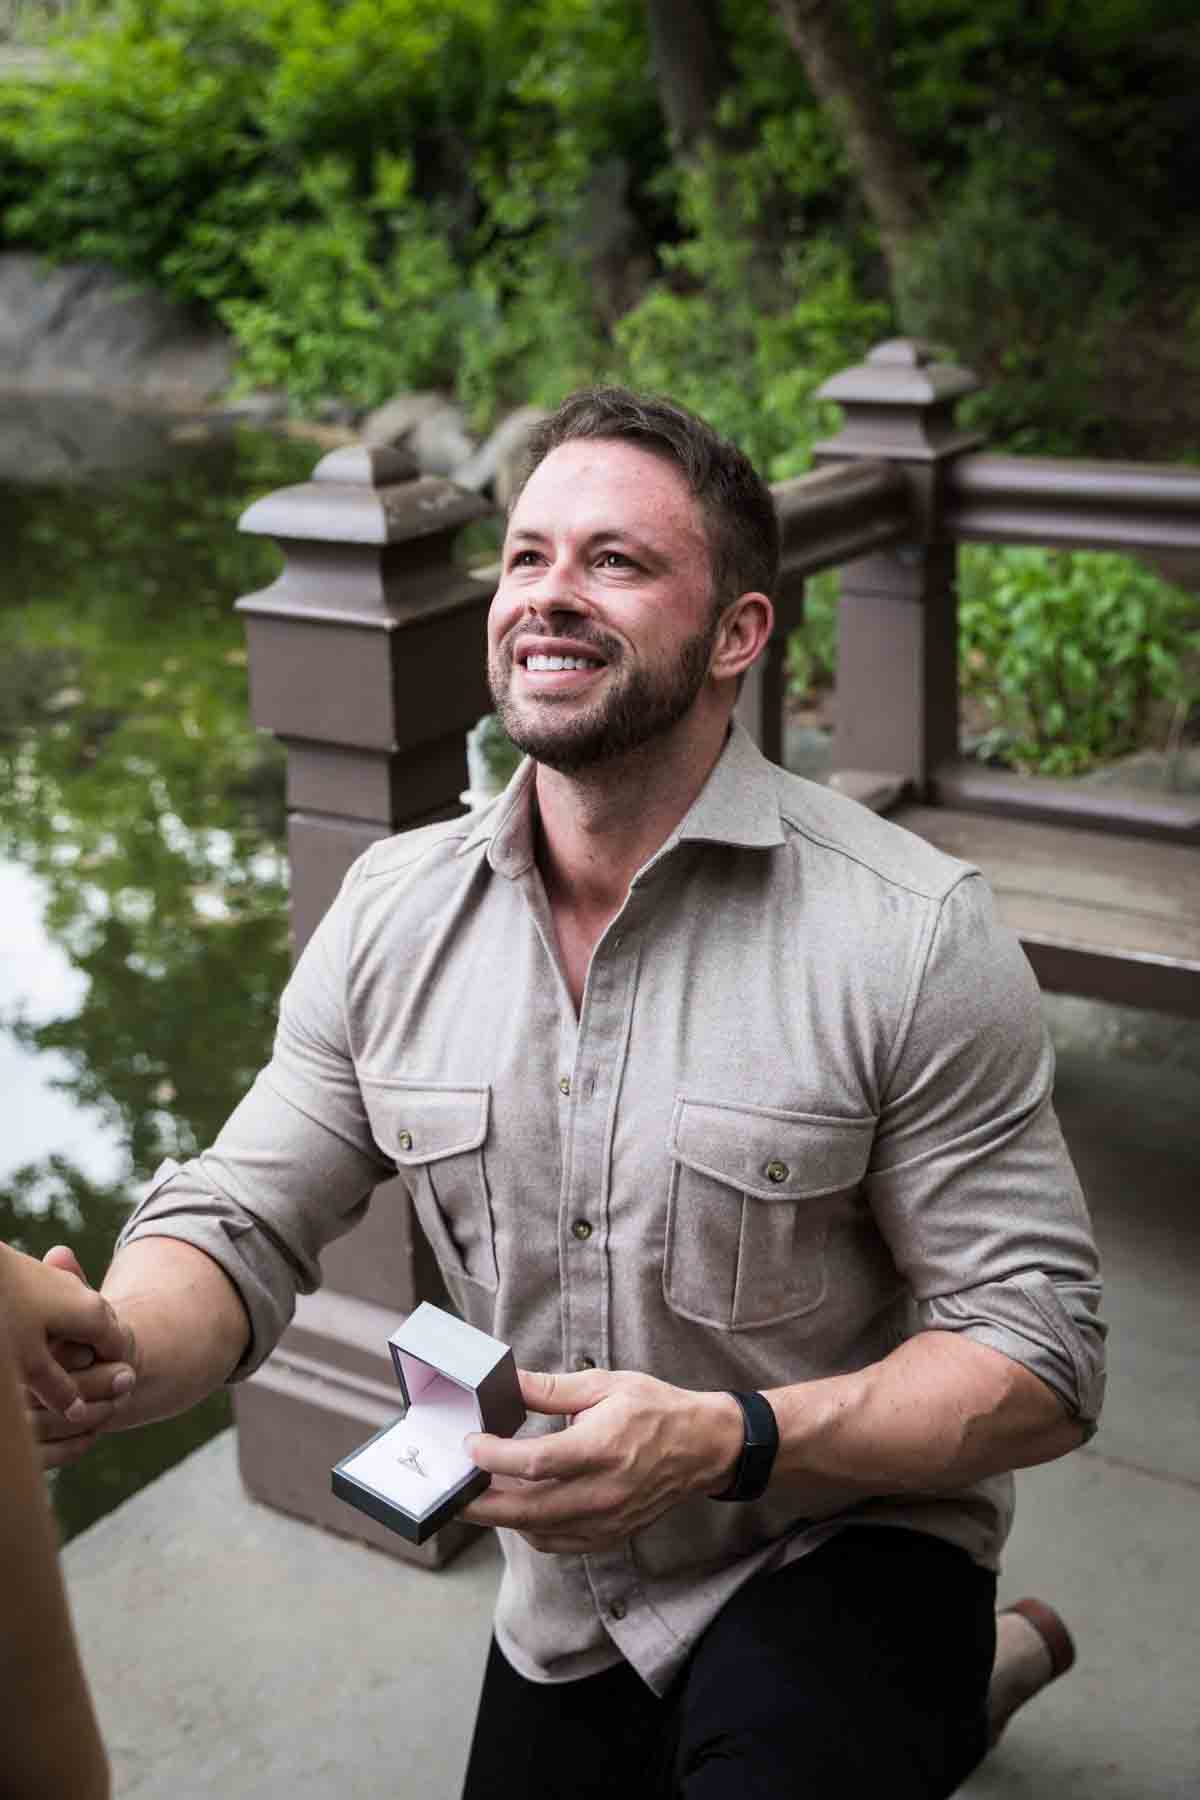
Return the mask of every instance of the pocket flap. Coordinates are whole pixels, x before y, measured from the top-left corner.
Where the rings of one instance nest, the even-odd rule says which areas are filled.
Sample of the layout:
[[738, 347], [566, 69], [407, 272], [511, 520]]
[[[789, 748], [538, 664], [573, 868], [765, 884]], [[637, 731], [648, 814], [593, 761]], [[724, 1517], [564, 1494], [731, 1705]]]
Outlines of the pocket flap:
[[853, 1188], [862, 1180], [868, 1165], [876, 1121], [871, 1117], [847, 1120], [766, 1108], [695, 1101], [679, 1098], [676, 1105], [668, 1148], [673, 1158], [736, 1189], [766, 1200], [792, 1200]]
[[411, 1083], [400, 1080], [379, 1081], [365, 1076], [360, 1083], [376, 1142], [399, 1167], [415, 1167], [478, 1148], [484, 1142], [488, 1128], [490, 1088]]

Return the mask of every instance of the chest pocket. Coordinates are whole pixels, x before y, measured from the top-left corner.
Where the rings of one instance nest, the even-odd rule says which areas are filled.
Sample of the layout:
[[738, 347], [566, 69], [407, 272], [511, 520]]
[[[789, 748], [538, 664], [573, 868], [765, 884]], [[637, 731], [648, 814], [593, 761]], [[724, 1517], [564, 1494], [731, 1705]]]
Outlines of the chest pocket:
[[815, 1310], [824, 1300], [827, 1281], [826, 1243], [838, 1200], [853, 1197], [866, 1171], [875, 1127], [874, 1119], [845, 1120], [756, 1107], [705, 1103], [680, 1098], [676, 1103], [669, 1143], [671, 1165], [663, 1288], [668, 1305], [680, 1315], [729, 1331], [774, 1325]]
[[490, 1089], [360, 1077], [363, 1096], [375, 1141], [407, 1179], [417, 1215], [453, 1294], [455, 1283], [465, 1280], [494, 1291], [498, 1284], [493, 1217], [486, 1170], [485, 1147], [489, 1121]]

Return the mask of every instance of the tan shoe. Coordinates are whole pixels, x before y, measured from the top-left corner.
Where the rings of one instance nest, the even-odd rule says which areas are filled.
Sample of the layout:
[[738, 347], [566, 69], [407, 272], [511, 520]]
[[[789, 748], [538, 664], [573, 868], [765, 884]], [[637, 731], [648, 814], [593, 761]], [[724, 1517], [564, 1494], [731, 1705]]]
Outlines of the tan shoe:
[[1015, 1712], [1031, 1698], [1071, 1668], [1075, 1660], [1075, 1647], [1064, 1621], [1047, 1603], [1035, 1598], [1024, 1598], [997, 1613], [997, 1650], [988, 1695], [989, 1744], [994, 1744]]

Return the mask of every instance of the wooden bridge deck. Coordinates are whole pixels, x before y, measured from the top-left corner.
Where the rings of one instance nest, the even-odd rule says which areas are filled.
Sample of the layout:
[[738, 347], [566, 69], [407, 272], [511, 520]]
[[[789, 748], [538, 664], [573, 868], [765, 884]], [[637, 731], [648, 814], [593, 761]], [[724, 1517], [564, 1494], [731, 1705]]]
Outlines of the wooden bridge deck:
[[1017, 932], [1043, 987], [1200, 1017], [1200, 847], [938, 807], [900, 805], [888, 816], [952, 855], [978, 865], [992, 885], [1002, 918]]

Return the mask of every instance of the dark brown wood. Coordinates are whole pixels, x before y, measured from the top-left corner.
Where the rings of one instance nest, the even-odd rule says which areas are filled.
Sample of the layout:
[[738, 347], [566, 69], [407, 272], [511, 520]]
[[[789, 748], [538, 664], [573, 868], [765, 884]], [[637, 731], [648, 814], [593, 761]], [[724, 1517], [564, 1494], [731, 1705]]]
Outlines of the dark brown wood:
[[944, 517], [947, 528], [958, 540], [1042, 544], [1063, 548], [1118, 549], [1200, 552], [1200, 470], [1164, 465], [970, 454], [960, 457], [947, 472]]
[[847, 460], [773, 486], [782, 539], [783, 599], [776, 607], [785, 630], [801, 622], [798, 580], [883, 547], [904, 541], [915, 535], [911, 487], [903, 472], [879, 459]]
[[[292, 933], [297, 952], [304, 946], [357, 855], [393, 831], [458, 814], [466, 780], [465, 732], [489, 707], [485, 676], [485, 620], [492, 586], [466, 575], [453, 558], [454, 537], [462, 525], [488, 511], [486, 504], [447, 481], [419, 476], [405, 454], [393, 450], [349, 447], [322, 459], [310, 482], [266, 496], [244, 514], [242, 529], [271, 536], [285, 552], [284, 570], [269, 589], [238, 602], [248, 630], [252, 716], [287, 745]], [[269, 1361], [235, 1395], [240, 1460], [246, 1485], [260, 1500], [430, 1565], [444, 1560], [465, 1540], [465, 1527], [453, 1525], [419, 1551], [332, 1498], [330, 1467], [401, 1408], [384, 1345], [389, 1331], [422, 1298], [445, 1300], [444, 1290], [399, 1180], [377, 1187], [364, 1222], [325, 1253], [323, 1291], [300, 1299], [295, 1320]]]
[[857, 561], [844, 570], [841, 586], [833, 766], [897, 772], [923, 798], [934, 768], [957, 755], [958, 707], [954, 557], [951, 545], [912, 545]]
[[996, 895], [999, 914], [1020, 938], [1043, 985], [1200, 1017], [1200, 847], [1128, 839], [1120, 835], [926, 806], [900, 806], [891, 818], [947, 852], [980, 868]]
[[1071, 825], [1134, 837], [1200, 844], [1200, 794], [1188, 796], [1100, 786], [998, 770], [965, 759], [939, 767], [932, 784], [931, 799], [940, 806], [1061, 825]]
[[[894, 339], [820, 390], [843, 407], [843, 430], [816, 450], [822, 464], [892, 470], [908, 483], [908, 538], [849, 566], [843, 575], [833, 782], [882, 811], [901, 779], [925, 806], [904, 805], [892, 815], [944, 847], [979, 863], [993, 880], [1045, 986], [1176, 1011], [1200, 1013], [1200, 956], [1196, 907], [1200, 876], [1200, 798], [1127, 792], [989, 770], [960, 758], [957, 748], [957, 629], [953, 574], [946, 561], [959, 541], [1027, 542], [1074, 548], [1120, 548], [1176, 557], [1200, 554], [1200, 472], [1168, 466], [988, 455], [955, 422], [956, 401], [976, 385], [969, 372], [938, 364], [922, 344]], [[1162, 883], [1179, 904], [1164, 917], [1154, 892]], [[878, 523], [883, 510], [878, 497], [864, 507]]]
[[938, 495], [925, 478], [928, 465], [942, 465], [980, 444], [980, 435], [959, 428], [954, 415], [957, 402], [980, 386], [973, 372], [939, 362], [932, 347], [918, 340], [893, 339], [876, 346], [861, 364], [833, 376], [817, 390], [820, 398], [836, 402], [843, 410], [843, 426], [837, 436], [814, 446], [818, 462], [868, 458], [885, 459], [906, 472], [912, 498], [922, 504], [925, 526], [933, 527], [932, 506]]

